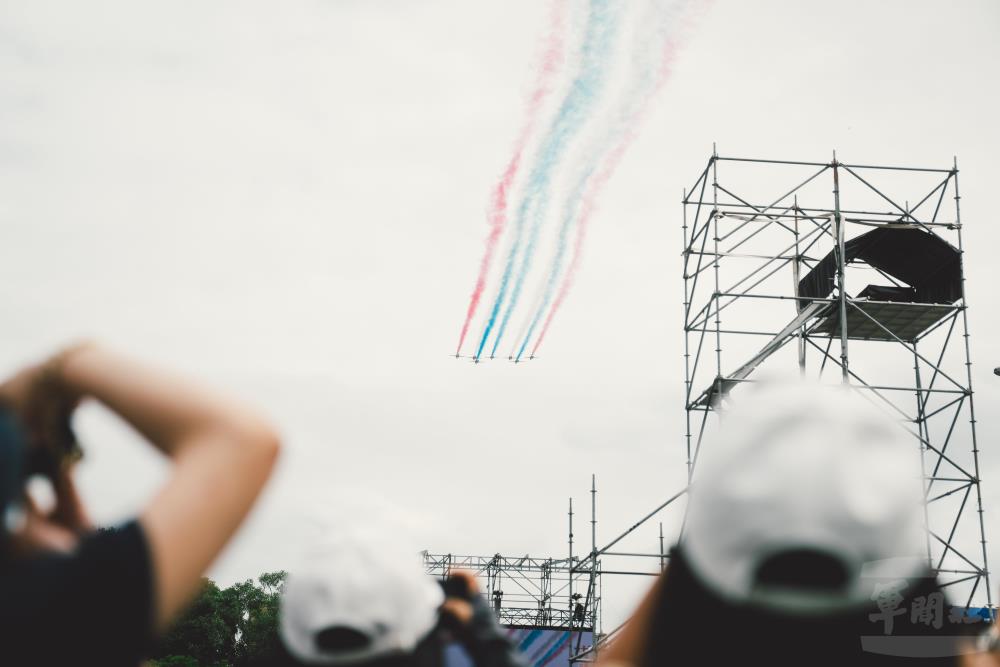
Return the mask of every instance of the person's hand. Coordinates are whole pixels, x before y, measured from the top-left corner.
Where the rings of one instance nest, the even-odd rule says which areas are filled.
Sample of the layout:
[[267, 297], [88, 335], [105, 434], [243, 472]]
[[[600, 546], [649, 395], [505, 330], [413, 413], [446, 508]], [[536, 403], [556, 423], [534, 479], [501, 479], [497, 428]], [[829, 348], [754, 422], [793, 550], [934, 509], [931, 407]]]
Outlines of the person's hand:
[[31, 496], [26, 494], [23, 502], [24, 514], [20, 527], [11, 536], [12, 553], [19, 557], [27, 557], [40, 553], [60, 552], [65, 553], [71, 552], [78, 542], [79, 530], [66, 525], [57, 518], [57, 510], [46, 512], [42, 511]]
[[452, 627], [459, 628], [467, 626], [473, 617], [474, 611], [472, 601], [479, 592], [478, 582], [472, 572], [465, 570], [454, 570], [450, 574], [445, 586], [447, 596], [445, 602], [441, 605], [440, 613]]
[[0, 385], [0, 400], [17, 416], [27, 441], [27, 461], [31, 472], [43, 472], [55, 482], [58, 469], [79, 458], [79, 449], [70, 425], [71, 416], [81, 399], [80, 395], [67, 386], [62, 380], [61, 369], [67, 358], [82, 346], [77, 345], [60, 352], [41, 364], [28, 366]]
[[479, 586], [478, 581], [472, 571], [461, 569], [452, 570], [449, 576], [449, 586], [453, 589], [461, 588], [463, 592], [461, 596], [467, 598], [471, 598], [479, 593]]
[[51, 507], [43, 508], [26, 488], [22, 500], [22, 519], [19, 526], [11, 535], [11, 544], [16, 555], [27, 556], [41, 552], [68, 552], [74, 549], [81, 535], [93, 530], [93, 526], [80, 500], [73, 478], [73, 465], [60, 466], [49, 481], [54, 498]]
[[440, 608], [440, 613], [447, 621], [448, 626], [454, 628], [459, 628], [467, 626], [473, 617], [474, 609], [469, 601], [457, 598], [447, 598]]
[[61, 367], [70, 354], [81, 346], [73, 346], [42, 363], [26, 367], [0, 385], [0, 402], [16, 416], [25, 437], [25, 475], [42, 474], [51, 486], [53, 501], [51, 507], [41, 508], [25, 488], [22, 503], [23, 512], [20, 524], [11, 537], [14, 552], [23, 555], [44, 551], [69, 551], [76, 545], [79, 535], [92, 529], [92, 525], [83, 508], [73, 480], [73, 464], [80, 455], [70, 424], [72, 414], [81, 398], [62, 381]]

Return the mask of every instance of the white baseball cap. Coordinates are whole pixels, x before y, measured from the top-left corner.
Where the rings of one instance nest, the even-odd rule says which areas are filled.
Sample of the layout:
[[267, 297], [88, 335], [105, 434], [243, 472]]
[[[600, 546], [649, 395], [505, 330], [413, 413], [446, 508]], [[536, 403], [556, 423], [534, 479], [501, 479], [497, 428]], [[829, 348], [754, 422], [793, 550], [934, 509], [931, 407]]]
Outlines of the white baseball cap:
[[851, 388], [797, 383], [771, 384], [755, 387], [733, 398], [732, 407], [722, 412], [718, 438], [706, 442], [696, 470], [681, 549], [696, 576], [724, 598], [795, 612], [825, 612], [869, 602], [876, 583], [925, 576], [928, 565], [922, 513], [922, 485], [918, 439]]
[[342, 527], [315, 543], [305, 555], [300, 566], [290, 572], [282, 593], [280, 615], [280, 632], [286, 648], [293, 657], [306, 664], [356, 664], [391, 655], [410, 653], [436, 626], [439, 608], [445, 599], [440, 585], [422, 570], [418, 553], [370, 532], [344, 532]]

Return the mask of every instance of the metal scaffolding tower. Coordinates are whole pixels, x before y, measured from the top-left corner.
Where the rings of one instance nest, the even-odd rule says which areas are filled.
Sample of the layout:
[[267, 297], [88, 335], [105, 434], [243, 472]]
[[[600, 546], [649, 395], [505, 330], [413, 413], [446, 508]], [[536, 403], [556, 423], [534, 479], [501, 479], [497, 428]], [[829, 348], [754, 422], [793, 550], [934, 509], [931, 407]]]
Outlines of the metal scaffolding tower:
[[910, 432], [924, 469], [928, 561], [956, 604], [993, 603], [988, 577], [962, 258], [962, 228], [957, 164], [941, 169], [863, 165], [838, 161], [806, 162], [722, 157], [714, 153], [683, 199], [686, 450], [689, 483], [703, 442], [709, 441], [716, 411], [767, 370], [790, 370], [808, 377], [845, 382], [900, 421]]
[[[682, 200], [686, 485], [601, 548], [595, 548], [576, 567], [593, 567], [603, 574], [650, 574], [649, 557], [666, 563], [661, 522], [659, 554], [617, 550], [640, 528], [669, 509], [682, 509], [702, 445], [710, 441], [718, 420], [712, 417], [748, 385], [774, 372], [846, 384], [899, 421], [911, 434], [924, 474], [927, 561], [956, 606], [984, 606], [994, 613], [988, 570], [973, 399], [957, 161], [949, 168], [890, 167], [830, 161], [814, 162], [723, 157], [714, 152]], [[613, 569], [595, 566], [596, 560], [623, 557], [629, 564]]]

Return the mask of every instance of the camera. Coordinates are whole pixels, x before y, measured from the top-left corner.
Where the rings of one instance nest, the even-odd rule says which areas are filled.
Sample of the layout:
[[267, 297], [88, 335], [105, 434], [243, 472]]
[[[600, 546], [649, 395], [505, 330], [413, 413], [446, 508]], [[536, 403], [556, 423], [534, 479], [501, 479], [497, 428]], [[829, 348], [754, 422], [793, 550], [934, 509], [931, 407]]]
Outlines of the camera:
[[51, 478], [68, 462], [80, 458], [80, 450], [71, 423], [71, 414], [68, 410], [61, 413], [47, 425], [47, 433], [36, 442], [30, 441], [19, 418], [9, 406], [0, 404], [0, 545], [3, 541], [3, 536], [12, 531], [21, 513], [25, 485], [32, 476], [41, 475]]

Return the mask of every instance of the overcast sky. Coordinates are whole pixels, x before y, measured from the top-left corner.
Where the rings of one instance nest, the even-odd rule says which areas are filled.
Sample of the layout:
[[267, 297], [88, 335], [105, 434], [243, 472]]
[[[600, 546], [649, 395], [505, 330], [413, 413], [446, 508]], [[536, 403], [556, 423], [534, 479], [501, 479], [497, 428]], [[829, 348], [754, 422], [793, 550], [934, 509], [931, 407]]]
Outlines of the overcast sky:
[[[599, 533], [608, 539], [677, 488], [683, 475], [680, 193], [695, 179], [716, 142], [724, 155], [824, 161], [834, 148], [845, 161], [948, 167], [956, 154], [962, 174], [967, 286], [987, 502], [1000, 506], [1000, 380], [990, 372], [1000, 361], [996, 260], [1000, 231], [989, 207], [996, 196], [1000, 134], [997, 124], [1000, 6], [991, 0], [847, 2], [717, 0], [697, 6], [698, 19], [646, 124], [600, 201], [577, 286], [549, 335], [542, 358], [528, 365], [474, 365], [451, 357], [481, 254], [489, 189], [507, 159], [531, 82], [548, 3], [536, 1], [382, 0], [307, 2], [57, 2], [33, 0], [0, 4], [0, 305], [4, 326], [0, 370], [9, 371], [75, 337], [92, 336], [239, 393], [271, 415], [285, 436], [287, 454], [252, 521], [212, 571], [224, 584], [291, 563], [308, 514], [371, 516], [367, 508], [400, 506], [417, 540], [433, 552], [565, 556], [567, 496], [585, 505], [590, 473], [599, 474]], [[153, 492], [164, 465], [123, 427], [91, 407], [79, 424], [89, 455], [82, 471], [85, 496], [102, 522], [127, 517]], [[638, 584], [606, 581], [607, 628], [627, 610]], [[1000, 547], [1000, 524], [990, 510], [987, 538]], [[655, 525], [638, 539], [654, 549]]]

